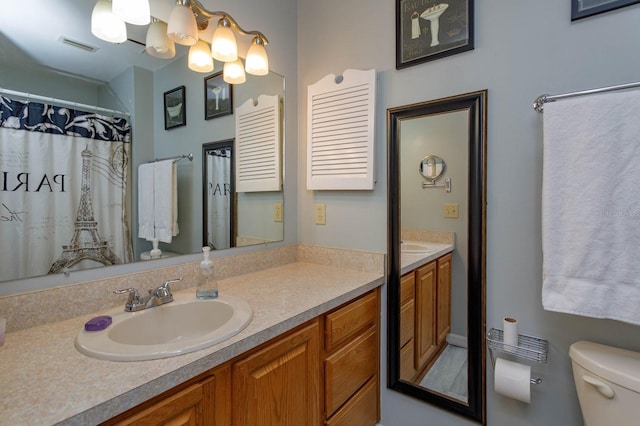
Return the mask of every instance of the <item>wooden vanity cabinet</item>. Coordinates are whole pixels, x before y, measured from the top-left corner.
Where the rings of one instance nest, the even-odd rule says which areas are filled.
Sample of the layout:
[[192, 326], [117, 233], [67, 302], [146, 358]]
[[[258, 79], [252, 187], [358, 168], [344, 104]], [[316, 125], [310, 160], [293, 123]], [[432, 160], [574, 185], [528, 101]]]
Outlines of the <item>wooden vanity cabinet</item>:
[[205, 425], [209, 426], [287, 425], [374, 426], [379, 418], [379, 315], [380, 309], [379, 288], [320, 317], [316, 318], [241, 355], [104, 423], [104, 425]]
[[446, 337], [450, 330], [451, 300], [451, 266], [452, 254], [449, 253], [402, 276], [400, 286], [401, 295], [400, 318], [400, 378], [412, 382], [420, 378], [444, 348], [446, 344]]

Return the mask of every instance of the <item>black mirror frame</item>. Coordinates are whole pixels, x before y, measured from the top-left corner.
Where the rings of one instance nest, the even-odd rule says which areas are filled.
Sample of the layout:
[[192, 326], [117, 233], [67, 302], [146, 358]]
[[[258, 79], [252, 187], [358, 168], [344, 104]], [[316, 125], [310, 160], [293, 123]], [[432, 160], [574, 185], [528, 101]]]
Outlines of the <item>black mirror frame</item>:
[[202, 184], [203, 192], [202, 207], [203, 215], [202, 217], [203, 231], [202, 237], [203, 241], [203, 246], [208, 246], [208, 223], [207, 219], [208, 213], [208, 202], [207, 157], [209, 151], [214, 151], [218, 149], [230, 149], [232, 157], [230, 173], [231, 175], [230, 189], [233, 197], [230, 208], [230, 215], [231, 219], [230, 228], [230, 247], [235, 247], [236, 223], [235, 219], [237, 199], [235, 189], [235, 165], [234, 146], [235, 138], [213, 142], [202, 144]]
[[[486, 220], [486, 129], [487, 89], [465, 94], [387, 109], [388, 149], [388, 252], [388, 292], [387, 319], [388, 347], [387, 359], [388, 367], [387, 387], [484, 424], [486, 424], [486, 366], [485, 330]], [[404, 381], [400, 380], [400, 286], [401, 272], [400, 249], [400, 147], [399, 134], [401, 121], [409, 118], [449, 112], [458, 110], [469, 110], [469, 178], [468, 271], [467, 286], [468, 296], [467, 317], [468, 349], [468, 401], [467, 405]]]

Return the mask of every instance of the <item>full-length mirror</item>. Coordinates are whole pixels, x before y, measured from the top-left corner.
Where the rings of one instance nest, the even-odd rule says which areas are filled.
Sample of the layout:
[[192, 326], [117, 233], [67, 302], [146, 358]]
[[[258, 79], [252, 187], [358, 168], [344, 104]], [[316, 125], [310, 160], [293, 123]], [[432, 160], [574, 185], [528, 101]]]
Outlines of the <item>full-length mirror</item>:
[[[388, 269], [389, 273], [388, 302], [388, 387], [485, 424], [485, 347], [484, 338], [485, 306], [485, 238], [486, 90], [388, 109]], [[449, 181], [446, 185], [434, 180], [435, 174]]]
[[[0, 89], [7, 98], [35, 103], [44, 102], [31, 95], [70, 101], [60, 106], [70, 107], [73, 103], [129, 112], [130, 143], [119, 147], [112, 143], [98, 149], [97, 142], [91, 142], [84, 157], [85, 144], [81, 143], [62, 151], [53, 143], [51, 153], [35, 149], [0, 147], [0, 167], [4, 191], [0, 191], [0, 216], [11, 220], [0, 220], [0, 243], [8, 245], [2, 250], [13, 253], [0, 266], [0, 283], [56, 273], [150, 259], [152, 243], [140, 237], [138, 211], [142, 201], [138, 190], [138, 167], [157, 158], [174, 158], [193, 154], [193, 161], [182, 159], [176, 163], [179, 232], [167, 243], [160, 242], [159, 247], [166, 256], [200, 253], [208, 217], [204, 217], [201, 192], [203, 184], [203, 145], [215, 139], [233, 139], [235, 135], [235, 113], [213, 116], [205, 111], [205, 78], [214, 75], [193, 72], [186, 67], [188, 47], [178, 46], [174, 60], [162, 60], [143, 54], [146, 26], [128, 26], [129, 39], [117, 45], [101, 41], [90, 33], [90, 18], [94, 2], [79, 0], [27, 0], [20, 5], [2, 4], [0, 16]], [[236, 203], [230, 217], [255, 226], [241, 246], [284, 240], [282, 214], [275, 219], [273, 211], [258, 211], [250, 200]], [[264, 76], [247, 75], [246, 83], [233, 86], [233, 108], [262, 95], [277, 95], [284, 110], [284, 77], [274, 72]], [[37, 263], [30, 258], [31, 248], [16, 250], [16, 242], [24, 237], [22, 225], [34, 229], [54, 228], [61, 235], [60, 218], [54, 215], [65, 205], [65, 234], [57, 240], [48, 259], [39, 257]], [[183, 86], [187, 118], [185, 126], [165, 128], [162, 94]], [[106, 249], [92, 262], [70, 260], [72, 246], [81, 246], [85, 237], [96, 241], [99, 246], [118, 244], [123, 247], [116, 258]], [[119, 198], [106, 194], [102, 203], [92, 199], [92, 220], [84, 202], [100, 191], [99, 185], [113, 187]], [[27, 207], [16, 201], [18, 193], [27, 193], [39, 198], [39, 207]], [[65, 163], [74, 163], [74, 169], [87, 170], [87, 180], [81, 172], [73, 177], [60, 171]], [[41, 10], [28, 26], [19, 24], [26, 9]], [[172, 3], [152, 0], [152, 13], [170, 11]], [[106, 121], [98, 124], [98, 132], [118, 127]], [[67, 39], [95, 48], [92, 52], [69, 43]], [[278, 212], [283, 212], [283, 190], [278, 193]], [[266, 237], [258, 228], [265, 223], [271, 226]], [[98, 223], [91, 230], [85, 227], [93, 220]], [[44, 241], [36, 239], [28, 244], [42, 245]], [[7, 92], [21, 92], [24, 96], [15, 96]], [[284, 151], [284, 134], [279, 149]], [[216, 63], [217, 71], [222, 69], [222, 63]], [[101, 210], [99, 204], [107, 206], [109, 210]], [[122, 218], [116, 226], [114, 217]], [[37, 214], [37, 221], [28, 223]], [[221, 249], [234, 246], [222, 244]]]

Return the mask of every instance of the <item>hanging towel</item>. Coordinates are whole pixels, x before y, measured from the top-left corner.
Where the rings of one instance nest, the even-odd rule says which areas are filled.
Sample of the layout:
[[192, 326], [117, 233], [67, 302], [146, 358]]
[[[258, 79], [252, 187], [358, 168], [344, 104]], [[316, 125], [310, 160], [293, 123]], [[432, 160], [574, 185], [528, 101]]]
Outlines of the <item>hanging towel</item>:
[[576, 97], [545, 104], [544, 111], [544, 137], [542, 207], [543, 271], [542, 303], [546, 310], [599, 318], [608, 318], [640, 325], [640, 122], [638, 115], [640, 108], [640, 90], [626, 92], [612, 92]]
[[154, 188], [155, 192], [154, 201], [154, 212], [155, 236], [160, 242], [170, 243], [173, 236], [178, 235], [177, 210], [177, 173], [175, 161], [170, 160], [165, 160], [154, 163]]
[[154, 169], [155, 167], [153, 163], [141, 164], [138, 168], [138, 237], [148, 240], [155, 238], [154, 226], [155, 222], [154, 211], [155, 207], [154, 194], [155, 190], [154, 175]]

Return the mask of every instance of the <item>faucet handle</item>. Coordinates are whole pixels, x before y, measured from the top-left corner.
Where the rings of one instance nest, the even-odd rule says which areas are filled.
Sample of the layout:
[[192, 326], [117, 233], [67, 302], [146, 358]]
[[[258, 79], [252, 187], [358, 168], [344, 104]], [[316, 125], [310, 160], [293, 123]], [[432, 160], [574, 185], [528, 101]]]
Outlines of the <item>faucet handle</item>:
[[138, 306], [143, 304], [138, 292], [135, 288], [128, 288], [122, 289], [114, 290], [114, 294], [129, 294], [125, 307], [125, 311], [132, 311]]
[[169, 285], [169, 283], [182, 281], [182, 277], [165, 281], [162, 285], [155, 289], [153, 293], [162, 303], [166, 303], [171, 302], [173, 298]]

